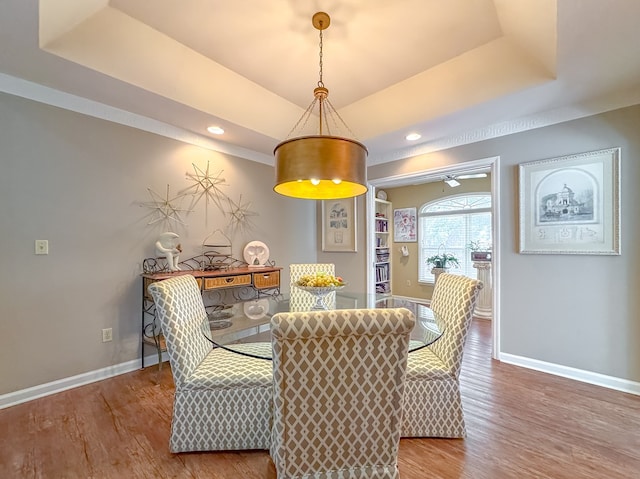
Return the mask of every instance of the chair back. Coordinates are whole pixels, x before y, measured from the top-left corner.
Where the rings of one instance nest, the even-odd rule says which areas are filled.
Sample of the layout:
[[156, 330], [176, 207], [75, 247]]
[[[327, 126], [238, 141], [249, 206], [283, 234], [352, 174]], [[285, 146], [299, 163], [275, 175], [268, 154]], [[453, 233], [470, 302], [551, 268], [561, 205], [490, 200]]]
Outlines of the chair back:
[[416, 321], [413, 313], [405, 308], [387, 308], [278, 313], [271, 318], [274, 383], [274, 412], [271, 453], [279, 477], [334, 477], [328, 471], [347, 471], [355, 473], [353, 477], [398, 478], [397, 461], [409, 338]]
[[447, 273], [442, 273], [436, 282], [430, 306], [443, 333], [442, 337], [430, 346], [431, 350], [443, 361], [448, 370], [454, 377], [458, 378], [461, 366], [464, 346], [471, 321], [475, 305], [479, 292], [482, 287], [482, 282], [464, 276]]
[[[313, 275], [320, 272], [335, 275], [335, 265], [330, 263], [326, 264], [318, 263], [313, 263], [309, 264], [289, 264], [290, 282], [290, 311], [306, 311], [311, 310], [316, 303], [316, 298], [309, 293], [296, 288], [295, 284], [302, 276], [309, 275]], [[331, 293], [325, 298], [325, 302], [330, 305], [335, 303], [335, 293]]]
[[207, 316], [198, 284], [193, 275], [185, 274], [161, 281], [152, 283], [148, 288], [154, 300], [156, 316], [160, 323], [166, 342], [167, 351], [176, 388], [182, 385], [212, 349], [212, 344], [206, 339], [203, 328], [204, 321]]

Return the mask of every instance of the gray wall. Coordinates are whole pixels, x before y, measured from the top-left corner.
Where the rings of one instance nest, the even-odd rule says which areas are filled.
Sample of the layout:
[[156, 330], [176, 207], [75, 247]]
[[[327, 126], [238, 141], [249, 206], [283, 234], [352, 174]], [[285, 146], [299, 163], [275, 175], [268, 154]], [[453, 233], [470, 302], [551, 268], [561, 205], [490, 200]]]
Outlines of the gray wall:
[[[227, 185], [221, 188], [234, 202], [250, 203], [249, 209], [258, 215], [251, 218], [254, 227], [231, 235], [234, 256], [240, 258], [247, 241], [262, 240], [270, 247], [271, 259], [284, 268], [282, 282], [288, 290], [288, 263], [317, 261], [315, 202], [288, 199], [273, 193], [273, 167], [181, 143], [145, 132], [0, 93], [0, 258], [0, 395], [140, 358], [141, 261], [155, 255], [153, 245], [164, 227], [149, 224], [148, 210], [138, 203], [150, 201], [148, 187], [163, 195], [170, 183], [172, 196], [192, 184], [187, 181], [186, 172], [194, 172], [193, 164], [206, 171], [208, 161], [211, 173], [221, 171]], [[180, 234], [184, 252], [181, 259], [198, 253], [205, 237], [217, 228], [227, 228], [230, 219], [210, 202], [206, 216], [204, 199], [184, 218], [187, 225], [171, 229]], [[35, 239], [49, 239], [49, 256], [34, 256]], [[101, 328], [113, 328], [113, 342], [102, 343]]]
[[[640, 203], [640, 105], [526, 132], [480, 142], [370, 168], [369, 179], [375, 179], [496, 156], [500, 156], [500, 206], [501, 316], [502, 334], [500, 348], [502, 352], [633, 381], [640, 382], [640, 274], [640, 215], [637, 208]], [[518, 206], [517, 165], [524, 162], [602, 149], [621, 146], [621, 194], [622, 256], [560, 255], [523, 255], [518, 253], [517, 237]]]
[[348, 284], [345, 288], [343, 292], [362, 292], [366, 291], [366, 277], [367, 273], [366, 262], [366, 200], [365, 195], [356, 198], [356, 241], [358, 245], [356, 253], [350, 252], [322, 252], [322, 217], [320, 203], [318, 201], [317, 214], [318, 221], [317, 228], [318, 262], [323, 263], [335, 263], [336, 275], [343, 277]]
[[[173, 194], [189, 185], [184, 174], [193, 171], [192, 163], [218, 171], [226, 181], [225, 193], [235, 201], [250, 202], [250, 210], [257, 212], [253, 228], [232, 235], [234, 254], [240, 256], [247, 241], [258, 239], [269, 245], [272, 259], [283, 268], [283, 285], [288, 286], [287, 264], [295, 262], [333, 262], [354, 291], [364, 290], [366, 265], [365, 197], [358, 198], [358, 253], [321, 253], [317, 202], [283, 198], [272, 192], [272, 167], [0, 93], [0, 259], [0, 395], [140, 358], [140, 262], [154, 253], [152, 246], [162, 229], [148, 225], [147, 210], [138, 204], [149, 200], [147, 186], [162, 194], [169, 182]], [[502, 352], [640, 382], [640, 282], [638, 278], [640, 229], [638, 181], [640, 177], [640, 105], [604, 114], [369, 168], [369, 179], [373, 179], [500, 155], [501, 259]], [[521, 255], [517, 253], [517, 165], [522, 162], [612, 147], [622, 147], [622, 256]], [[177, 227], [187, 256], [198, 252], [200, 243], [213, 229], [226, 227], [230, 220], [210, 204], [207, 218], [203, 202], [184, 218], [188, 226]], [[34, 256], [34, 239], [49, 239], [50, 255]], [[114, 342], [101, 343], [101, 328], [113, 327]]]

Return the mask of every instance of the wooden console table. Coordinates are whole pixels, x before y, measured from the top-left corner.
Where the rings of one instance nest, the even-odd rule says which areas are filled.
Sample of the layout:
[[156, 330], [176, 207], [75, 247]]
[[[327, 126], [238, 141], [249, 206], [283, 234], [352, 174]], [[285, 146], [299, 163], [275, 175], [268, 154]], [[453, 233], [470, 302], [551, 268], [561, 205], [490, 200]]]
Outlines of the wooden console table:
[[240, 266], [211, 270], [187, 270], [171, 272], [143, 273], [142, 312], [142, 345], [141, 362], [143, 369], [145, 365], [144, 346], [151, 346], [156, 349], [158, 356], [159, 368], [162, 364], [162, 352], [166, 351], [164, 338], [156, 321], [153, 300], [147, 289], [150, 284], [176, 276], [188, 274], [194, 276], [201, 290], [207, 308], [216, 310], [236, 301], [260, 297], [266, 295], [272, 296], [280, 293], [280, 275], [281, 267], [269, 266], [254, 267]]

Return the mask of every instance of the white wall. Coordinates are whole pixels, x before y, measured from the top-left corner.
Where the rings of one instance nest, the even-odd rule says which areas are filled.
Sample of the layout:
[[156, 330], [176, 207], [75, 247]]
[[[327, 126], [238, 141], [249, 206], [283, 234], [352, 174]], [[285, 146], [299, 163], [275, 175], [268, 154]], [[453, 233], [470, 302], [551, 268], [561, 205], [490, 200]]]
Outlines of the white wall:
[[[288, 263], [316, 261], [316, 230], [315, 203], [281, 197], [272, 191], [274, 173], [272, 167], [182, 143], [145, 132], [5, 94], [0, 94], [0, 365], [0, 395], [140, 358], [141, 285], [140, 264], [145, 257], [155, 256], [153, 244], [164, 228], [161, 223], [149, 225], [148, 209], [139, 205], [150, 200], [148, 187], [164, 196], [168, 182], [172, 196], [191, 185], [185, 174], [194, 171], [192, 164], [220, 174], [227, 182], [220, 189], [235, 202], [249, 203], [249, 209], [258, 215], [250, 218], [254, 226], [231, 235], [234, 256], [240, 258], [246, 242], [258, 239], [270, 246], [271, 258], [283, 269], [283, 284], [288, 287]], [[184, 218], [187, 226], [172, 227], [181, 237], [184, 258], [198, 253], [203, 239], [215, 229], [229, 227], [229, 218], [210, 202], [207, 217], [203, 199]], [[35, 239], [49, 240], [49, 256], [34, 255]], [[113, 342], [102, 343], [101, 328], [113, 328]]]
[[[501, 279], [500, 303], [502, 332], [500, 350], [504, 353], [640, 383], [640, 248], [640, 215], [637, 210], [640, 203], [640, 105], [631, 107], [548, 127], [485, 141], [369, 168], [369, 179], [376, 179], [496, 156], [500, 157], [500, 184], [501, 232], [500, 245]], [[519, 255], [517, 240], [518, 210], [517, 165], [525, 162], [602, 149], [621, 146], [621, 194], [622, 256], [554, 255]]]

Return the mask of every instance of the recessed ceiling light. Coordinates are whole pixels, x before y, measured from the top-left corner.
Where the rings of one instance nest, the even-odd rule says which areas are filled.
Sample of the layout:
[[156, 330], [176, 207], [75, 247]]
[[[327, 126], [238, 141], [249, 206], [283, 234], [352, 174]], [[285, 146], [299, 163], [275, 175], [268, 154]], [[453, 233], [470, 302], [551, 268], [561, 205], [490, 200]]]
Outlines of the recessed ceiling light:
[[404, 138], [409, 141], [415, 141], [421, 138], [421, 135], [417, 133], [410, 133]]
[[224, 129], [218, 126], [211, 126], [207, 128], [208, 131], [213, 134], [220, 135], [224, 133]]

